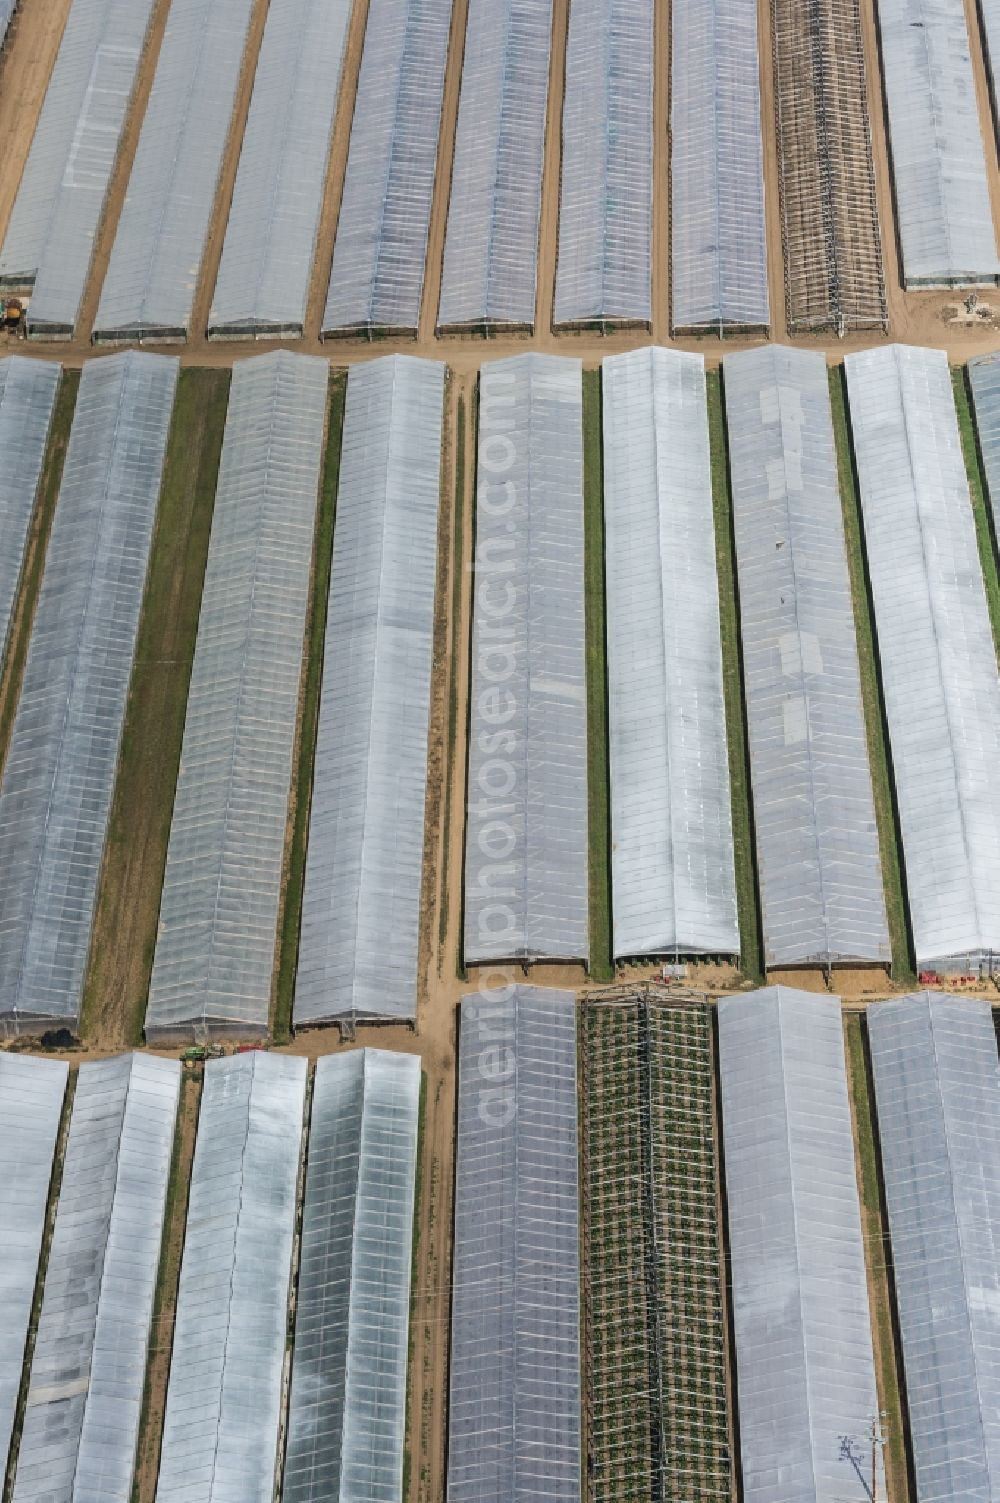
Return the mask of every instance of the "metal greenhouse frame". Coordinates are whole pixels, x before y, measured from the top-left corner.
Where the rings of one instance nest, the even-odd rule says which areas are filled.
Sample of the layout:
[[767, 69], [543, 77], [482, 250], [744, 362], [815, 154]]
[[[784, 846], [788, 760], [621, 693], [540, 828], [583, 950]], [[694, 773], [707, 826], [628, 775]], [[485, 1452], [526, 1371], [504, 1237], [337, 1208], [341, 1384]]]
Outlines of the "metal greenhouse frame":
[[737, 907], [704, 362], [701, 356], [662, 349], [646, 349], [605, 359], [602, 367], [612, 863], [613, 947], [616, 957], [669, 953], [737, 954], [741, 950]]
[[562, 129], [561, 192], [554, 325], [649, 325], [651, 320], [651, 251], [653, 183], [653, 0], [575, 0], [570, 9]]
[[234, 366], [163, 888], [146, 1018], [147, 1039], [160, 1041], [219, 1036], [264, 1036], [268, 1030], [316, 518], [326, 430], [329, 370], [323, 359], [277, 350]]
[[303, 1211], [287, 1441], [282, 1490], [282, 1503], [348, 1503], [356, 1498], [378, 1503], [401, 1503], [403, 1484], [412, 1243], [421, 1076], [420, 1057], [373, 1048], [320, 1058], [316, 1066]]
[[381, 331], [415, 334], [419, 322], [441, 118], [445, 67], [448, 51], [453, 0], [370, 0], [330, 282], [322, 327], [323, 335]]
[[180, 1270], [156, 1499], [162, 1503], [272, 1503], [276, 1488], [279, 1434], [283, 1405], [290, 1294], [308, 1065], [304, 1058], [257, 1051], [207, 1062], [192, 1172], [183, 1257]]
[[4, 458], [0, 473], [0, 666], [4, 663], [9, 633], [22, 573], [29, 531], [45, 457], [50, 425], [61, 375], [61, 365], [14, 356], [0, 360], [0, 453]]
[[0, 1262], [4, 1296], [0, 1311], [0, 1474], [5, 1474], [10, 1451], [37, 1276], [46, 1226], [47, 1208], [69, 1069], [65, 1062], [17, 1055], [0, 1052], [0, 1168], [4, 1189], [4, 1212], [0, 1222]]
[[270, 0], [209, 321], [209, 337], [233, 339], [300, 337], [303, 331], [353, 0]]
[[439, 329], [534, 328], [538, 243], [552, 28], [552, 0], [470, 0], [438, 317]]
[[126, 1502], [131, 1499], [182, 1070], [178, 1061], [133, 1054], [81, 1064], [78, 1074], [16, 1464], [11, 1503], [52, 1503], [52, 1499]]
[[671, 12], [671, 206], [671, 328], [675, 332], [739, 333], [766, 332], [770, 325], [756, 0], [674, 0]]
[[1000, 270], [964, 5], [953, 0], [878, 0], [877, 10], [888, 119], [897, 226], [904, 288], [997, 285]]
[[587, 960], [589, 953], [588, 862], [588, 753], [586, 688], [581, 363], [577, 360], [530, 354], [483, 365], [480, 375], [476, 543], [465, 875], [464, 957], [471, 964], [500, 960]]
[[311, 804], [294, 1009], [295, 1026], [416, 1016], [437, 553], [445, 366], [436, 362], [392, 356], [351, 368], [348, 381]]
[[90, 269], [95, 241], [152, 14], [154, 0], [73, 0], [0, 255], [0, 287], [33, 290], [28, 316], [28, 331], [37, 337], [66, 338], [73, 334]]
[[0, 1032], [17, 1033], [50, 1018], [77, 1026], [93, 920], [178, 370], [175, 359], [130, 351], [87, 363], [83, 371], [0, 793]]
[[460, 1011], [457, 1150], [455, 1195], [448, 1450], [448, 1503], [536, 1503], [579, 1503], [581, 1488], [581, 1386], [579, 1226], [575, 996], [570, 992], [515, 986], [463, 998]]
[[1000, 355], [991, 354], [970, 359], [966, 368], [972, 392], [976, 427], [988, 494], [994, 520], [994, 538], [1000, 538]]
[[887, 964], [891, 958], [826, 365], [823, 353], [770, 347], [726, 357], [724, 370], [750, 763], [766, 966], [810, 965], [828, 967], [841, 962]]
[[988, 1002], [924, 992], [867, 1007], [867, 1016], [885, 1191], [917, 1496], [921, 1503], [948, 1503], [960, 1499], [996, 1499], [1000, 1490], [1000, 1152], [1000, 1071], [993, 1020]]
[[194, 300], [229, 131], [254, 0], [172, 0], [155, 75], [94, 326], [94, 342], [121, 343], [130, 340], [184, 341], [190, 334]]
[[896, 345], [848, 356], [845, 363], [887, 726], [891, 750], [915, 959], [918, 966], [963, 971], [980, 966], [992, 970], [1000, 939], [1000, 680], [946, 353]]
[[869, 1476], [876, 1469], [876, 1497], [885, 1497], [879, 1426], [879, 1409], [840, 998], [775, 987], [718, 1002], [720, 1075], [744, 1503], [774, 1503], [778, 1499], [870, 1501]]

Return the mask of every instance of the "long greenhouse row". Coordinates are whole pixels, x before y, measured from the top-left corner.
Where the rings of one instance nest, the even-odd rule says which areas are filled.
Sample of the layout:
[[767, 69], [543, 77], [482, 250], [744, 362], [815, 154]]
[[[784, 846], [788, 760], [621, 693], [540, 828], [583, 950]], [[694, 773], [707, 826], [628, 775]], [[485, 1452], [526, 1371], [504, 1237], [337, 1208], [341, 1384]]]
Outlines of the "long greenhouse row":
[[[116, 224], [105, 223], [154, 16], [153, 0], [74, 0], [0, 253], [0, 287], [31, 292], [28, 329], [35, 338], [68, 339], [78, 331], [101, 237], [112, 241], [90, 333], [96, 342], [222, 338], [301, 337], [314, 278], [324, 284], [323, 335], [415, 334], [421, 318], [434, 192], [443, 159], [452, 158], [439, 301], [430, 314], [442, 332], [532, 329], [537, 316], [546, 136], [561, 120], [558, 237], [552, 322], [557, 329], [649, 326], [653, 312], [654, 0], [576, 0], [569, 11], [563, 98], [550, 97], [553, 0], [471, 0], [463, 36], [455, 35], [452, 0], [370, 0], [357, 79], [344, 78], [352, 0], [272, 0], [261, 39], [253, 36], [251, 0], [172, 0]], [[972, 53], [981, 48], [991, 86], [998, 45], [995, 7], [981, 6], [981, 37], [971, 36], [962, 0], [877, 0], [878, 59], [866, 50], [860, 5], [771, 0], [774, 112], [787, 322], [790, 331], [884, 329], [887, 318], [884, 265], [894, 238], [876, 200], [869, 80], [881, 70], [903, 287], [994, 286], [1000, 278]], [[669, 265], [669, 322], [675, 333], [753, 333], [771, 324], [764, 170], [766, 152], [757, 7], [746, 0], [672, 0], [670, 27]], [[462, 47], [461, 87], [453, 147], [441, 137], [448, 47]], [[342, 189], [330, 162], [336, 121], [353, 112]], [[324, 204], [340, 195], [331, 267], [318, 261]], [[209, 248], [214, 217], [221, 221], [221, 259]], [[238, 93], [249, 76], [253, 84], [246, 118]]]

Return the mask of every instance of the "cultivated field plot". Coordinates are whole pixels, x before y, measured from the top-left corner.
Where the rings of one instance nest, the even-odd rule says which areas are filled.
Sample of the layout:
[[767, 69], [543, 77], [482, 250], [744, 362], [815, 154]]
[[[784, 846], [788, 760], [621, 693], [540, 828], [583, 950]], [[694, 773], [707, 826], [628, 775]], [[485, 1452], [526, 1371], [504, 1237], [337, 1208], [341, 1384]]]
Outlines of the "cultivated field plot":
[[584, 1246], [587, 1329], [585, 1406], [589, 1497], [597, 1503], [607, 1500], [729, 1500], [733, 1489], [715, 1119], [711, 1009], [697, 1002], [677, 1003], [642, 995], [588, 1004], [581, 1013]]

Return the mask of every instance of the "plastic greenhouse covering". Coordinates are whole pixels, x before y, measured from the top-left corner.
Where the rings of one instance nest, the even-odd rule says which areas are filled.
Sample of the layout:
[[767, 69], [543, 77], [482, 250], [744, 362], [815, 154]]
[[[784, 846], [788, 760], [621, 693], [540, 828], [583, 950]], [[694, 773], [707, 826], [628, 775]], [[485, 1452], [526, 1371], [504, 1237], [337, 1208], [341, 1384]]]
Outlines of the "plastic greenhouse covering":
[[15, 356], [0, 360], [0, 454], [4, 455], [0, 475], [0, 665], [3, 661], [26, 551], [27, 540], [45, 456], [50, 424], [61, 374], [60, 365]]
[[436, 362], [393, 356], [351, 368], [348, 383], [304, 886], [294, 1016], [297, 1026], [348, 1018], [415, 1018], [417, 1002], [419, 936], [437, 552], [444, 366]]
[[146, 1037], [165, 1040], [215, 1034], [264, 1035], [268, 1027], [319, 484], [323, 461], [329, 368], [324, 360], [275, 350], [234, 367], [190, 687], [146, 1018]]
[[[870, 1503], [872, 1427], [879, 1415], [840, 998], [775, 987], [718, 1003], [719, 1055], [744, 1503]], [[876, 1453], [876, 1497], [885, 1497], [880, 1446]]]
[[0, 1032], [17, 1032], [24, 1020], [57, 1019], [74, 1027], [78, 1019], [95, 905], [177, 375], [176, 360], [130, 351], [86, 364], [82, 376], [0, 793]]
[[253, 0], [172, 0], [155, 75], [96, 318], [93, 336], [98, 342], [148, 338], [182, 340], [191, 332], [192, 310], [240, 75]]
[[1000, 742], [1000, 683], [947, 357], [944, 352], [892, 345], [845, 359], [885, 708], [893, 766], [913, 942], [918, 965], [965, 971], [1000, 951]]
[[724, 368], [752, 788], [766, 965], [829, 965], [841, 961], [888, 962], [891, 958], [869, 761], [826, 364], [822, 353], [771, 347], [727, 357]]
[[400, 1503], [403, 1485], [411, 1258], [421, 1072], [419, 1056], [364, 1049], [318, 1060], [314, 1087], [302, 1228], [283, 1503]]
[[653, 0], [576, 0], [570, 9], [563, 116], [559, 242], [554, 319], [556, 325], [601, 322], [650, 324], [653, 140]]
[[767, 329], [770, 319], [768, 291], [756, 0], [674, 0], [671, 13], [671, 326], [675, 330]]
[[7, 34], [18, 0], [0, 0], [0, 48], [4, 44]]
[[180, 1062], [134, 1053], [79, 1066], [57, 1211], [48, 1260], [11, 1503], [130, 1503], [132, 1489], [181, 1077]]
[[972, 391], [976, 426], [988, 493], [994, 520], [994, 534], [1000, 537], [1000, 356], [994, 354], [974, 358], [968, 362], [967, 371]]
[[965, 11], [955, 0], [879, 0], [878, 13], [881, 57], [885, 83], [898, 236], [902, 255], [904, 287], [995, 284], [1000, 272]]
[[737, 911], [704, 363], [701, 356], [660, 349], [646, 349], [606, 359], [603, 365], [605, 535], [612, 853], [613, 946], [617, 958], [665, 952], [735, 954], [741, 949]]
[[578, 1503], [581, 1487], [578, 1149], [575, 998], [571, 992], [515, 986], [462, 999], [460, 1026], [448, 1453], [448, 1498], [453, 1503]]
[[552, 0], [470, 0], [444, 257], [438, 323], [443, 328], [534, 325], [539, 225], [552, 26]]
[[465, 879], [464, 956], [472, 964], [498, 959], [588, 959], [588, 764], [586, 695], [581, 363], [573, 359], [527, 355], [483, 365], [480, 375], [476, 544]]
[[0, 255], [0, 285], [34, 287], [28, 318], [30, 332], [58, 337], [73, 333], [92, 260], [93, 249], [155, 0], [73, 0]]
[[206, 1063], [179, 1283], [156, 1501], [166, 1503], [273, 1503], [282, 1405], [297, 1193], [306, 1091], [307, 1060], [257, 1050]]
[[273, 337], [302, 335], [321, 214], [348, 27], [352, 9], [351, 0], [270, 0], [209, 321], [209, 335], [220, 337]]
[[325, 333], [377, 328], [415, 332], [419, 322], [451, 20], [451, 0], [371, 0], [360, 73], [328, 295], [322, 328]]
[[921, 1503], [950, 1503], [959, 1499], [995, 1500], [1000, 1494], [1000, 1078], [994, 1027], [988, 1002], [923, 992], [867, 1008], [868, 1027], [917, 1496]]
[[2, 1053], [0, 1057], [0, 1168], [4, 1189], [4, 1214], [0, 1222], [0, 1280], [4, 1292], [0, 1308], [0, 1473], [5, 1472], [14, 1424], [35, 1287], [46, 1222], [46, 1212], [69, 1065], [59, 1061]]

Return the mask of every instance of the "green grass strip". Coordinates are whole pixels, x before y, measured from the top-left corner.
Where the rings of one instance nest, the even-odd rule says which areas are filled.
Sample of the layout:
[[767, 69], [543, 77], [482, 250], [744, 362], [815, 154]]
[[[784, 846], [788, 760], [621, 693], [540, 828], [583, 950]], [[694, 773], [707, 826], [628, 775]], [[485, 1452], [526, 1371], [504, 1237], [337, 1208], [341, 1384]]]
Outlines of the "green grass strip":
[[860, 677], [892, 957], [892, 978], [903, 985], [915, 980], [906, 916], [901, 847], [888, 754], [888, 731], [883, 703], [873, 621], [873, 612], [865, 559], [861, 513], [853, 460], [843, 366], [829, 370], [829, 386], [837, 455], [846, 548], [854, 612]]
[[301, 715], [295, 768], [293, 772], [294, 814], [280, 925], [273, 1035], [275, 1043], [286, 1043], [290, 1036], [298, 953], [314, 757], [322, 679], [327, 611], [347, 387], [347, 371], [334, 371], [331, 376], [327, 439], [316, 524]]
[[595, 980], [612, 980], [615, 974], [611, 946], [611, 906], [607, 664], [606, 659], [602, 409], [600, 370], [583, 372], [583, 414], [587, 700], [588, 725], [590, 974]]
[[960, 366], [952, 368], [952, 382], [964, 457], [969, 483], [977, 540], [996, 652], [1000, 660], [1000, 579], [998, 575], [997, 554], [992, 515], [983, 474], [978, 436], [965, 367]]
[[757, 895], [750, 798], [749, 752], [744, 704], [732, 503], [720, 371], [707, 372], [707, 389], [716, 552], [720, 608], [720, 620], [738, 910], [741, 940], [740, 970], [748, 980], [759, 981], [763, 978], [762, 934]]

